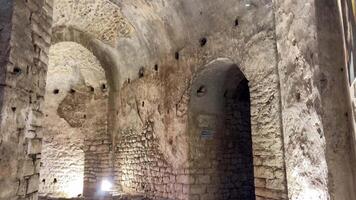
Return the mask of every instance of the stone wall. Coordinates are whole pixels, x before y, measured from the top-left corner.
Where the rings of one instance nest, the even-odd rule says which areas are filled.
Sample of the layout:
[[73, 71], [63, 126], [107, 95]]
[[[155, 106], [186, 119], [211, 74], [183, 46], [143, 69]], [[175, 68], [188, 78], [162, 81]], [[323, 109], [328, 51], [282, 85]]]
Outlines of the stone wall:
[[117, 185], [121, 190], [117, 191], [124, 191], [124, 194], [138, 195], [152, 199], [188, 199], [189, 191], [189, 180], [187, 174], [184, 170], [174, 170], [170, 164], [165, 160], [163, 155], [159, 150], [159, 144], [157, 136], [154, 135], [152, 124], [153, 123], [147, 122], [143, 131], [137, 134], [135, 130], [124, 130], [121, 132], [122, 136], [117, 144], [116, 153], [115, 181]]
[[[253, 1], [248, 5], [243, 1], [227, 0], [222, 3], [218, 1], [151, 1], [113, 0], [109, 1], [57, 1], [54, 26], [65, 31], [53, 36], [61, 41], [72, 40], [82, 44], [94, 53], [102, 63], [114, 92], [110, 95], [108, 127], [115, 151], [112, 158], [103, 155], [110, 153], [110, 139], [103, 129], [94, 130], [103, 134], [95, 140], [84, 140], [84, 144], [92, 145], [86, 151], [89, 159], [87, 163], [104, 165], [102, 169], [89, 168], [83, 171], [100, 174], [85, 179], [89, 182], [108, 175], [107, 166], [115, 163], [116, 177], [116, 193], [126, 193], [134, 195], [145, 195], [151, 198], [186, 199], [205, 199], [208, 191], [204, 184], [213, 178], [203, 175], [208, 173], [192, 166], [191, 154], [196, 155], [194, 141], [190, 141], [189, 105], [194, 77], [209, 63], [220, 58], [238, 66], [249, 82], [251, 106], [251, 129], [254, 161], [255, 191], [258, 199], [287, 199], [286, 183], [288, 179], [288, 199], [353, 199], [353, 155], [343, 156], [352, 150], [352, 143], [349, 143], [351, 132], [346, 119], [350, 110], [346, 104], [343, 77], [338, 75], [338, 66], [344, 66], [339, 54], [333, 52], [341, 49], [339, 42], [340, 33], [328, 34], [339, 28], [334, 1], [303, 0], [299, 1]], [[48, 49], [50, 42], [52, 2], [48, 1], [12, 1], [0, 0], [6, 11], [0, 12], [1, 82], [1, 134], [0, 153], [7, 156], [1, 157], [0, 199], [37, 198], [41, 143], [43, 110], [41, 105], [43, 101]], [[98, 148], [103, 154], [95, 154]], [[73, 111], [74, 116], [82, 114]]]
[[[189, 108], [190, 117], [189, 115], [190, 168], [195, 170], [191, 172], [193, 176], [197, 173], [201, 173], [202, 178], [197, 181], [191, 183], [191, 188], [199, 188], [201, 192], [194, 193], [195, 198], [200, 199], [255, 199], [254, 171], [252, 145], [250, 105], [250, 95], [247, 81], [236, 65], [222, 64], [221, 63], [208, 65], [197, 75], [192, 86], [191, 96]], [[259, 185], [256, 189], [257, 196], [265, 196], [259, 192], [259, 188], [266, 190], [266, 186]]]
[[[1, 15], [12, 13], [11, 24], [2, 24], [1, 42], [1, 47], [4, 47], [4, 42], [8, 41], [8, 36], [11, 35], [9, 42], [8, 48], [1, 49], [1, 71], [2, 69], [1, 88], [2, 104], [1, 111], [1, 167], [0, 184], [1, 186], [0, 199], [36, 199], [38, 189], [39, 169], [41, 154], [42, 126], [40, 121], [43, 115], [42, 104], [44, 96], [45, 80], [48, 59], [47, 55], [51, 40], [52, 8], [52, 1], [48, 0], [29, 0], [27, 1], [17, 0], [15, 1], [1, 1], [1, 9], [6, 8], [5, 12], [1, 11]], [[6, 58], [3, 57], [5, 51]], [[3, 19], [9, 19], [8, 16]]]
[[105, 77], [104, 71], [99, 62], [92, 53], [79, 44], [71, 42], [62, 42], [52, 46], [50, 50], [50, 59], [46, 91], [44, 110], [45, 117], [44, 126], [44, 139], [42, 151], [42, 157], [40, 195], [50, 197], [72, 197], [83, 196], [83, 187], [84, 189], [84, 195], [91, 196], [95, 194], [100, 185], [102, 179], [110, 177], [111, 167], [109, 160], [110, 156], [111, 142], [111, 138], [107, 130], [108, 88]]
[[353, 187], [354, 183], [353, 171], [354, 155], [352, 146], [349, 142], [354, 140], [348, 117], [350, 108], [350, 104], [347, 98], [347, 80], [345, 76], [346, 67], [343, 61], [342, 48], [341, 22], [336, 1], [315, 1], [301, 1], [297, 4], [292, 1], [274, 1], [276, 9], [276, 25], [279, 62], [278, 66], [281, 80], [282, 108], [287, 171], [289, 199], [354, 199]]
[[[334, 1], [329, 0], [327, 1], [316, 1], [316, 9], [318, 36], [318, 49], [320, 68], [319, 84], [322, 106], [322, 118], [327, 147], [326, 148], [327, 153], [326, 157], [329, 171], [328, 180], [328, 187], [331, 199], [339, 200], [356, 199], [356, 191], [354, 191], [356, 180], [355, 174], [356, 170], [355, 141], [355, 130], [352, 123], [353, 118], [351, 102], [349, 90], [349, 82], [347, 76], [347, 65], [344, 59], [342, 30], [341, 25], [340, 14], [338, 8], [338, 3]], [[338, 66], [342, 66], [340, 69]]]
[[[254, 2], [254, 6], [248, 8], [243, 1], [234, 1], [230, 0], [222, 4], [215, 1], [203, 2], [177, 1], [158, 2], [136, 1], [113, 1], [111, 5], [120, 7], [123, 21], [127, 20], [132, 27], [124, 25], [121, 30], [128, 33], [118, 36], [115, 44], [104, 40], [96, 34], [108, 28], [99, 26], [90, 26], [91, 22], [96, 21], [102, 10], [96, 6], [101, 4], [96, 1], [85, 1], [86, 7], [75, 2], [59, 1], [55, 17], [58, 28], [64, 27], [60, 34], [56, 34], [54, 38], [76, 41], [87, 47], [104, 63], [110, 64], [103, 66], [113, 79], [112, 83], [117, 90], [113, 96], [110, 112], [114, 115], [112, 130], [115, 149], [116, 193], [140, 194], [145, 193], [152, 198], [184, 198], [190, 194], [195, 198], [194, 194], [204, 194], [208, 191], [200, 191], [201, 186], [198, 177], [204, 176], [203, 172], [189, 166], [189, 154], [191, 149], [188, 143], [188, 109], [192, 80], [196, 73], [208, 63], [219, 58], [231, 58], [231, 63], [236, 63], [250, 81], [251, 99], [251, 115], [252, 135], [254, 139], [256, 165], [255, 171], [262, 180], [259, 185], [258, 197], [281, 199], [286, 198], [282, 133], [281, 128], [279, 82], [277, 70], [277, 56], [276, 52], [273, 5], [272, 1], [264, 1]], [[168, 186], [177, 187], [177, 191], [181, 191], [180, 186], [187, 185], [182, 197], [176, 197], [177, 193], [165, 192]], [[140, 167], [148, 165], [145, 174], [154, 174], [162, 168], [168, 168], [156, 176], [150, 175], [146, 179], [141, 175]], [[169, 173], [173, 178], [167, 184], [154, 177], [167, 177]], [[145, 132], [150, 132], [155, 139], [146, 139]], [[146, 157], [149, 161], [138, 160], [135, 154]], [[222, 15], [209, 15], [218, 10], [224, 11]], [[154, 193], [156, 185], [163, 192]], [[149, 147], [142, 147], [136, 140], [140, 141]], [[89, 28], [96, 28], [92, 32]], [[112, 8], [104, 10], [109, 12]], [[59, 10], [66, 7], [65, 11]], [[105, 5], [111, 4], [105, 1]]]

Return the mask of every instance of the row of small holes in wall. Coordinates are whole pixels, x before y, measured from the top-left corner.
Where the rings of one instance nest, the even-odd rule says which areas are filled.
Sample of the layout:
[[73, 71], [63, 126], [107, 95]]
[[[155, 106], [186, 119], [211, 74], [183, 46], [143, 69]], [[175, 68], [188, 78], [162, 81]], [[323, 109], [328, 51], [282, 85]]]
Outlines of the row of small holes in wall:
[[[199, 43], [202, 48], [203, 47], [207, 44], [208, 41], [206, 37], [204, 37], [199, 40]], [[139, 78], [142, 78], [144, 75], [144, 69], [142, 66], [139, 71]], [[179, 52], [177, 51], [174, 56], [176, 60], [179, 60], [180, 56]], [[237, 19], [236, 18], [234, 22], [235, 26], [238, 26], [239, 24], [239, 20]], [[157, 71], [158, 71], [158, 67], [157, 63], [154, 67], [154, 70]], [[131, 81], [129, 78], [127, 82], [130, 83]]]
[[[138, 72], [139, 78], [140, 78], [144, 77], [145, 71], [144, 67], [141, 67], [139, 70], [139, 74]], [[154, 65], [154, 69], [157, 73], [159, 69], [158, 64], [156, 64]], [[127, 80], [128, 83], [131, 83], [131, 79], [129, 77]]]
[[[203, 85], [201, 86], [197, 89], [197, 95], [198, 97], [202, 97], [206, 95], [207, 91], [207, 90], [206, 86]], [[201, 47], [205, 46], [207, 42], [207, 38], [203, 37], [204, 38], [201, 38], [199, 42]], [[234, 22], [234, 25], [237, 27], [239, 25], [239, 21], [237, 17]], [[178, 61], [179, 57], [179, 53], [177, 51], [175, 54], [175, 57]], [[227, 90], [224, 94], [225, 97], [227, 94]]]
[[[200, 46], [203, 47], [207, 44], [208, 41], [206, 37], [204, 37], [200, 39], [199, 42]], [[235, 27], [239, 26], [239, 20], [237, 17], [234, 22]], [[175, 59], [178, 60], [179, 60], [179, 56], [180, 57], [178, 50], [176, 53], [175, 51]]]
[[[203, 47], [207, 44], [208, 41], [206, 37], [204, 37], [199, 40], [199, 43], [202, 48]], [[145, 73], [144, 67], [141, 67], [139, 71], [139, 78], [145, 77], [144, 76], [144, 72]], [[174, 56], [176, 60], [179, 60], [180, 56], [179, 52], [177, 51]], [[234, 22], [234, 25], [237, 27], [239, 24], [239, 20], [237, 17]], [[154, 70], [157, 71], [158, 71], [158, 67], [157, 63], [154, 67]], [[199, 96], [203, 96], [205, 95], [205, 91], [204, 94], [199, 94], [199, 90], [198, 93], [197, 91], [198, 95]], [[131, 81], [131, 80], [129, 77], [127, 81], [129, 84]]]
[[[53, 180], [53, 183], [57, 183], [57, 179], [55, 177]], [[46, 179], [42, 179], [42, 183], [45, 183], [46, 181]]]
[[[105, 92], [107, 90], [107, 86], [106, 84], [102, 84], [101, 86], [102, 92]], [[54, 89], [53, 92], [53, 94], [59, 94], [60, 90], [58, 89]], [[89, 90], [92, 92], [94, 92], [95, 89], [93, 88], [95, 87], [89, 86]], [[73, 94], [77, 91], [76, 90], [72, 89], [70, 89], [69, 93]]]

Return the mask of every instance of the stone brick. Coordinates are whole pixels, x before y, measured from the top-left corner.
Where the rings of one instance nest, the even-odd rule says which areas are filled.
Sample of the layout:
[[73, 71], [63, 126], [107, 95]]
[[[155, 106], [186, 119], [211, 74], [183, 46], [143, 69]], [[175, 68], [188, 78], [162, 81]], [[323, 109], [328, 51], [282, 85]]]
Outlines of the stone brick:
[[39, 175], [37, 174], [32, 176], [31, 176], [28, 181], [27, 189], [26, 193], [29, 194], [33, 193], [38, 191], [39, 185]]
[[31, 155], [36, 154], [40, 154], [41, 152], [42, 145], [42, 141], [39, 139], [29, 139], [28, 142], [27, 154]]

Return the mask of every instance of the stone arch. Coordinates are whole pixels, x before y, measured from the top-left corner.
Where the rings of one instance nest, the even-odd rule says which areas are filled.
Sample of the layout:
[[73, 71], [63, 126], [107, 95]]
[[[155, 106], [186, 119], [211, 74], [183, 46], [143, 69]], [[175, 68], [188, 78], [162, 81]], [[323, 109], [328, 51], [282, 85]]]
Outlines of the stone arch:
[[105, 44], [101, 41], [97, 39], [92, 35], [86, 32], [71, 26], [59, 26], [57, 27], [53, 27], [52, 32], [52, 45], [60, 42], [69, 41], [77, 43], [81, 45], [93, 53], [93, 54], [99, 61], [104, 70], [108, 85], [109, 89], [109, 104], [108, 106], [115, 109], [109, 109], [108, 116], [108, 130], [113, 132], [115, 126], [116, 110], [117, 107], [116, 102], [116, 98], [118, 91], [118, 87], [120, 84], [120, 79], [118, 70], [117, 65], [115, 59], [115, 50], [110, 48]]
[[[52, 47], [65, 43], [78, 45], [82, 47], [82, 51], [89, 51], [98, 61], [97, 65], [102, 67], [105, 81], [101, 81], [98, 85], [88, 84], [84, 83], [84, 87], [72, 88], [69, 90], [67, 96], [60, 102], [56, 113], [69, 124], [69, 126], [80, 132], [83, 132], [83, 137], [78, 139], [83, 144], [77, 146], [84, 152], [83, 169], [84, 167], [82, 195], [89, 197], [95, 196], [101, 192], [99, 188], [102, 180], [107, 179], [112, 179], [112, 172], [113, 168], [112, 164], [112, 133], [116, 114], [115, 109], [108, 108], [115, 108], [116, 81], [120, 79], [114, 75], [118, 74], [114, 62], [111, 56], [110, 50], [105, 49], [104, 44], [90, 35], [80, 30], [70, 27], [66, 27], [62, 26], [53, 28]], [[60, 197], [68, 197], [75, 194], [74, 192], [78, 193], [80, 184], [69, 186], [73, 188], [68, 188], [67, 194], [55, 194], [58, 195], [65, 195]], [[77, 109], [91, 110], [87, 107], [98, 107], [97, 114], [90, 112], [84, 113]], [[84, 126], [90, 126], [90, 122], [95, 125], [95, 130], [91, 131], [88, 129], [86, 132]], [[70, 121], [70, 115], [78, 119], [77, 113], [84, 115], [80, 117], [81, 120]], [[87, 74], [83, 75], [81, 69], [79, 69], [79, 76], [82, 76], [85, 83]], [[63, 181], [56, 178], [52, 185]], [[87, 135], [93, 131], [93, 137]], [[41, 179], [43, 185], [46, 179]], [[52, 93], [58, 93], [63, 91], [56, 91]], [[104, 111], [103, 116], [101, 113]]]
[[[283, 177], [284, 171], [284, 165], [282, 149], [266, 150], [268, 143], [265, 141], [269, 131], [264, 132], [257, 129], [262, 127], [256, 127], [259, 119], [253, 112], [263, 106], [256, 103], [256, 97], [254, 91], [250, 89], [248, 78], [232, 60], [225, 58], [219, 58], [202, 67], [195, 76], [191, 88], [189, 107], [189, 120], [188, 125], [189, 149], [190, 171], [193, 182], [190, 183], [190, 194], [199, 195], [203, 198], [222, 199], [237, 199], [274, 198], [283, 199], [287, 198], [284, 191], [286, 184]], [[199, 175], [198, 171], [205, 171], [205, 175]], [[277, 137], [275, 142], [280, 143], [281, 138]], [[268, 185], [274, 181], [274, 189]]]

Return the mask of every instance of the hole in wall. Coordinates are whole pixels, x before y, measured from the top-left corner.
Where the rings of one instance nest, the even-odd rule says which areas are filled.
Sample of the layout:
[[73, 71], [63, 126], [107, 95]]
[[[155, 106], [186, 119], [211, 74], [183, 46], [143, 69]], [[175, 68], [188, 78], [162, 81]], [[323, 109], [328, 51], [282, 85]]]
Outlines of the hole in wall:
[[53, 94], [59, 94], [59, 89], [54, 89], [53, 92]]
[[200, 39], [199, 42], [201, 47], [205, 46], [207, 43], [207, 38], [204, 37]]
[[234, 22], [234, 24], [236, 27], [239, 26], [239, 19], [237, 17]]
[[88, 87], [89, 91], [94, 92], [95, 89], [93, 88], [95, 87], [89, 86]]
[[297, 101], [300, 101], [301, 97], [301, 95], [298, 91], [295, 96]]
[[14, 113], [16, 111], [16, 107], [12, 107], [11, 109]]
[[158, 71], [158, 67], [159, 69], [158, 64], [155, 64], [154, 66], [154, 70], [157, 71]]
[[22, 70], [20, 68], [16, 67], [13, 69], [13, 73], [16, 75], [17, 75], [21, 74]]
[[144, 67], [141, 67], [139, 70], [139, 78], [142, 78], [144, 75]]
[[179, 52], [175, 52], [175, 59], [178, 60], [179, 60], [180, 56]]
[[170, 144], [168, 145], [173, 145], [173, 139], [171, 137], [168, 142]]
[[297, 45], [297, 41], [295, 40], [293, 40], [292, 43], [293, 46], [296, 46]]
[[129, 77], [127, 80], [128, 83], [131, 83], [131, 81]]
[[145, 102], [143, 100], [142, 102], [142, 107], [146, 106], [145, 105]]
[[85, 119], [88, 117], [84, 114], [83, 117]]
[[227, 97], [228, 93], [227, 89], [226, 91], [225, 91], [223, 96], [226, 97]]
[[73, 94], [76, 92], [74, 89], [70, 89], [70, 93]]
[[197, 89], [197, 95], [198, 97], [202, 97], [207, 93], [207, 89], [206, 86], [203, 85], [201, 86]]
[[57, 179], [55, 178], [54, 177], [53, 183], [57, 183]]
[[45, 179], [42, 179], [42, 183], [45, 183]]
[[101, 86], [101, 88], [102, 92], [108, 91], [107, 90], [107, 86], [104, 82]]

